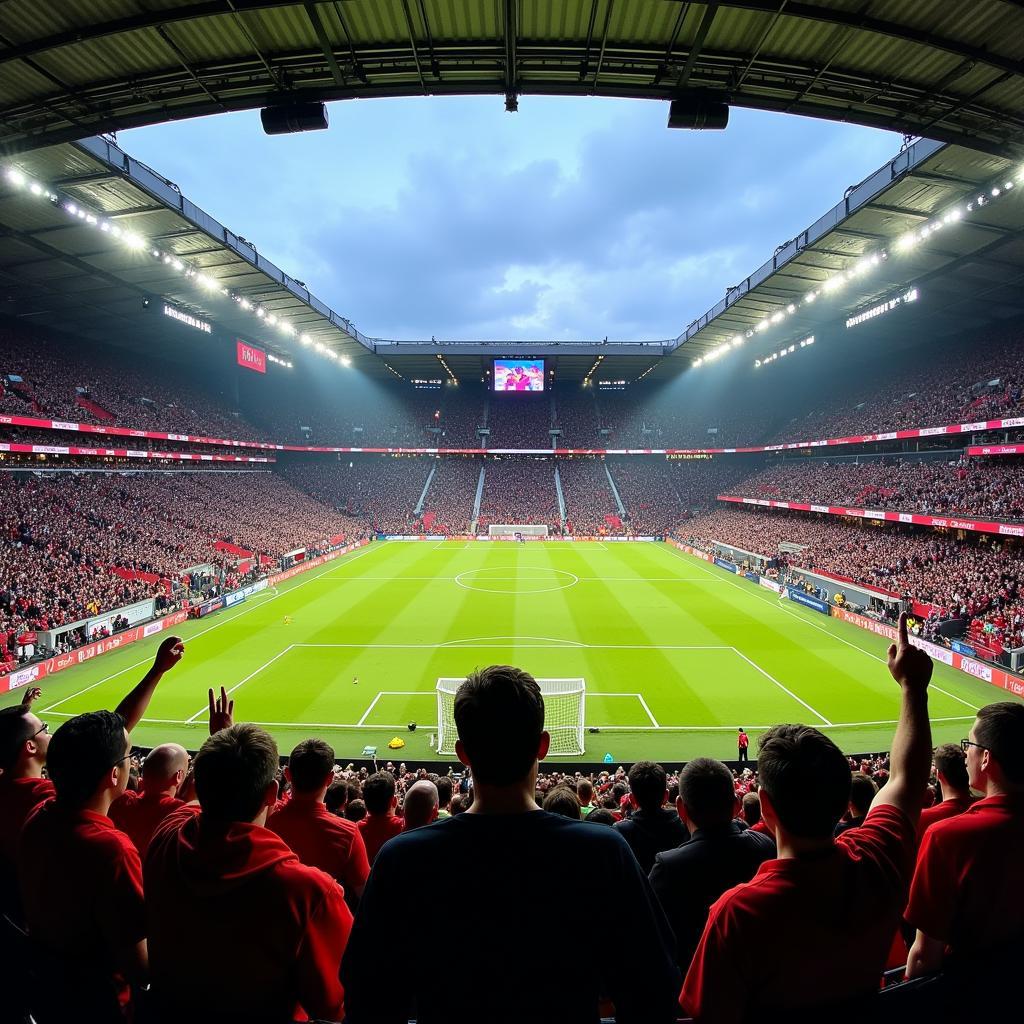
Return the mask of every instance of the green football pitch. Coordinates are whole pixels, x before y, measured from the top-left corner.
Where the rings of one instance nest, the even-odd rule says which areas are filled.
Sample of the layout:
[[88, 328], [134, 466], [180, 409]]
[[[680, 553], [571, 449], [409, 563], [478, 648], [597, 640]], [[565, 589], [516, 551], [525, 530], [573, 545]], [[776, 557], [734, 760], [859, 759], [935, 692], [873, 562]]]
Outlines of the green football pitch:
[[[236, 719], [262, 723], [275, 735], [284, 754], [300, 739], [317, 734], [332, 742], [340, 758], [357, 758], [366, 745], [377, 746], [379, 759], [454, 761], [432, 753], [437, 679], [495, 663], [515, 663], [538, 677], [582, 677], [586, 683], [586, 726], [586, 760], [626, 763], [646, 756], [673, 764], [700, 754], [733, 759], [738, 725], [753, 735], [776, 722], [803, 722], [823, 728], [847, 753], [886, 750], [898, 715], [898, 688], [886, 672], [884, 639], [787, 602], [781, 608], [775, 595], [662, 543], [474, 542], [373, 543], [229, 609], [179, 628], [186, 641], [186, 657], [160, 684], [145, 718], [132, 737], [141, 746], [174, 739], [195, 750], [206, 736], [206, 688], [226, 686], [236, 700]], [[85, 709], [112, 708], [145, 671], [160, 640], [158, 636], [47, 679], [37, 711], [52, 727]], [[930, 699], [935, 742], [960, 740], [980, 705], [1005, 698], [1004, 691], [937, 664]], [[397, 735], [407, 746], [393, 753], [386, 746]]]

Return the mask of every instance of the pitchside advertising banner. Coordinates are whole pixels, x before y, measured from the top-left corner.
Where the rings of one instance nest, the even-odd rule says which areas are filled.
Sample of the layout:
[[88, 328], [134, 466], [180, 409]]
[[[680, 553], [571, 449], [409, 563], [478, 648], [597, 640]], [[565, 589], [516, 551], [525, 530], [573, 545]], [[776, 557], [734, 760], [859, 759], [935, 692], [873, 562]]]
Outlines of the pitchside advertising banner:
[[798, 604], [808, 607], [825, 615], [830, 615], [830, 607], [827, 602], [821, 600], [795, 587], [787, 585], [785, 589], [788, 595], [789, 599]]
[[[0, 693], [4, 693], [33, 683], [64, 670], [179, 625], [187, 620], [189, 614], [183, 610], [138, 627], [131, 628], [104, 640], [89, 644], [63, 655], [57, 655], [6, 675], [0, 675]], [[247, 597], [298, 574], [340, 557], [368, 544], [365, 539], [311, 560], [288, 570], [252, 584], [237, 592]], [[223, 597], [215, 600], [223, 602]]]

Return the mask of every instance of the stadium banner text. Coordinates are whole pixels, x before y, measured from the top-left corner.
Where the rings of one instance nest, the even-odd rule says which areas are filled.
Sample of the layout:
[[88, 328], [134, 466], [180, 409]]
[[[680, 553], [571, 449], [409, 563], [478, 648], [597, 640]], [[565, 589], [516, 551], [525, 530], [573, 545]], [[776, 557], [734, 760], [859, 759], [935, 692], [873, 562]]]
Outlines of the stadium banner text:
[[247, 463], [276, 463], [276, 456], [243, 456], [216, 454], [151, 451], [145, 450], [101, 448], [13, 443], [2, 442], [0, 446], [0, 452], [33, 454], [84, 456], [117, 457], [135, 459], [214, 462]]
[[725, 495], [717, 495], [718, 501], [832, 515], [845, 516], [890, 522], [919, 525], [930, 527], [996, 534], [1003, 536], [1024, 537], [1024, 523], [1009, 523], [907, 513], [855, 508], [814, 505], [806, 503], [781, 501]]
[[828, 603], [805, 592], [797, 587], [786, 585], [785, 590], [790, 600], [826, 615], [830, 615], [830, 607]]
[[620, 449], [592, 448], [540, 448], [504, 449], [415, 447], [367, 447], [288, 445], [275, 443], [149, 431], [125, 427], [79, 423], [5, 414], [0, 416], [0, 424], [44, 429], [184, 442], [197, 444], [314, 453], [335, 453], [463, 455], [525, 454], [552, 455], [658, 455], [686, 457], [725, 454], [772, 452], [968, 434], [986, 431], [1024, 427], [1024, 416], [930, 427], [889, 431], [867, 434], [757, 446], [710, 448], [624, 448]]

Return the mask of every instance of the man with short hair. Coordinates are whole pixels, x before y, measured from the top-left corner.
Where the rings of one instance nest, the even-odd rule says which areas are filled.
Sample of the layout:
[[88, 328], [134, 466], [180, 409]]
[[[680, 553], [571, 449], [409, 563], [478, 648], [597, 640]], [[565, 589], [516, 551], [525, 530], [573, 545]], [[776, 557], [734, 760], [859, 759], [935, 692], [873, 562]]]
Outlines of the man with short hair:
[[851, 774], [851, 782], [850, 797], [846, 815], [836, 826], [834, 833], [837, 837], [850, 828], [856, 828], [862, 826], [877, 791], [876, 783], [868, 776], [860, 772]]
[[769, 834], [761, 813], [760, 799], [756, 791], [751, 791], [744, 794], [741, 803], [741, 817], [743, 821], [751, 831]]
[[734, 819], [737, 807], [732, 774], [725, 764], [709, 758], [698, 758], [686, 764], [679, 777], [678, 816], [688, 831], [689, 840], [675, 849], [657, 854], [650, 875], [650, 882], [664, 909], [676, 938], [676, 958], [682, 972], [687, 971], [707, 920], [710, 907], [727, 890], [750, 879], [762, 863], [776, 854], [775, 842], [771, 836], [744, 828]]
[[[993, 703], [979, 710], [964, 745], [969, 786], [985, 796], [961, 813], [931, 825], [923, 835], [905, 918], [917, 931], [907, 964], [907, 977], [918, 977], [943, 968], [948, 953], [954, 965], [981, 967], [989, 974], [988, 966], [1012, 944], [1024, 941], [1024, 883], [1017, 867], [1024, 861], [1024, 762], [1020, 759], [1024, 746], [1024, 705], [1010, 701]], [[986, 1004], [992, 1006], [992, 992], [985, 992]]]
[[161, 1021], [240, 1019], [253, 1024], [290, 1020], [303, 1011], [313, 1018], [343, 1019], [345, 995], [336, 974], [353, 921], [338, 884], [322, 870], [304, 865], [281, 837], [264, 826], [278, 796], [278, 749], [272, 737], [254, 724], [232, 724], [228, 713], [200, 749], [193, 766], [199, 806], [179, 809], [163, 821], [151, 840], [145, 868], [153, 1005]]
[[367, 815], [357, 824], [364, 842], [369, 865], [373, 864], [380, 849], [388, 840], [401, 833], [403, 825], [402, 819], [394, 814], [397, 803], [395, 775], [386, 770], [371, 775], [363, 784], [362, 789]]
[[407, 790], [403, 804], [403, 832], [409, 832], [429, 824], [436, 820], [438, 815], [438, 793], [436, 785], [431, 781], [424, 779], [418, 781]]
[[[784, 1016], [789, 1011], [873, 998], [903, 907], [916, 841], [916, 825], [930, 768], [931, 750], [927, 695], [932, 659], [909, 642], [905, 613], [899, 619], [898, 642], [889, 646], [887, 667], [901, 689], [900, 715], [891, 750], [889, 780], [876, 795], [863, 825], [833, 839], [834, 828], [850, 801], [850, 764], [835, 744], [817, 729], [800, 725], [776, 725], [760, 739], [758, 766], [762, 815], [776, 839], [778, 858], [763, 863], [752, 880], [725, 893], [713, 906], [679, 998], [683, 1011], [701, 1021], [732, 1024], [755, 1012], [768, 1018]], [[842, 950], [836, 953], [836, 936], [842, 937]]]
[[291, 799], [277, 806], [268, 818], [266, 827], [281, 837], [296, 854], [301, 863], [321, 870], [332, 876], [343, 888], [353, 906], [361, 896], [370, 870], [362, 837], [357, 825], [329, 812], [324, 802], [327, 791], [334, 779], [335, 751], [323, 740], [312, 738], [301, 742], [292, 750], [285, 774], [292, 787]]
[[918, 836], [922, 837], [929, 826], [938, 821], [953, 817], [965, 811], [975, 802], [975, 798], [971, 795], [965, 754], [958, 744], [943, 744], [935, 748], [933, 756], [933, 763], [942, 794], [942, 801], [922, 810], [918, 826]]
[[438, 793], [438, 811], [437, 818], [442, 819], [450, 816], [451, 801], [453, 796], [454, 786], [452, 779], [448, 776], [440, 776], [436, 782], [436, 786]]
[[178, 798], [178, 793], [184, 783], [188, 770], [188, 753], [181, 745], [172, 743], [161, 745], [153, 749], [142, 763], [141, 792], [127, 791], [111, 805], [109, 816], [116, 826], [130, 837], [141, 857], [145, 856], [151, 838], [157, 826], [171, 812], [184, 805], [185, 801]]
[[[676, 1018], [674, 998], [679, 976], [671, 956], [671, 936], [664, 916], [625, 841], [612, 829], [596, 827], [539, 810], [535, 801], [538, 760], [546, 755], [551, 737], [544, 730], [544, 700], [532, 676], [510, 666], [493, 666], [473, 673], [459, 688], [454, 703], [458, 758], [473, 770], [475, 800], [468, 811], [391, 840], [376, 859], [342, 967], [347, 996], [348, 1024], [405, 1024], [413, 1015], [420, 1024], [465, 1024], [487, 1021], [574, 1022], [597, 1020], [599, 998], [611, 998], [619, 1024], [668, 1024]], [[399, 972], [381, 952], [393, 939], [396, 920], [401, 922], [403, 943], [410, 948], [458, 949], [461, 984], [440, 985], [431, 958], [410, 958]], [[449, 876], [454, 864], [458, 870], [460, 899], [446, 903], [443, 914], [408, 913], [437, 892], [438, 880]], [[573, 950], [573, 971], [536, 971], [537, 936], [542, 932], [551, 949]], [[614, 899], [581, 899], [564, 906], [564, 893], [614, 893]]]
[[576, 794], [579, 801], [581, 818], [584, 820], [595, 807], [593, 803], [594, 790], [591, 781], [586, 778], [580, 778], [577, 783], [576, 790]]
[[632, 850], [644, 874], [649, 875], [658, 853], [677, 848], [689, 839], [690, 833], [675, 810], [664, 806], [668, 798], [666, 770], [659, 764], [649, 761], [639, 761], [631, 767], [628, 774], [629, 785], [637, 809], [627, 818], [616, 823], [614, 827], [624, 838]]
[[48, 748], [47, 768], [57, 796], [37, 807], [23, 828], [18, 854], [18, 874], [24, 911], [37, 966], [47, 983], [33, 993], [32, 1013], [43, 1024], [77, 1019], [102, 1022], [121, 1021], [121, 1005], [130, 1002], [131, 986], [145, 982], [147, 971], [146, 933], [140, 857], [131, 840], [114, 826], [107, 815], [112, 802], [125, 791], [129, 772], [130, 742], [124, 720], [117, 712], [102, 711], [76, 715], [56, 730]]

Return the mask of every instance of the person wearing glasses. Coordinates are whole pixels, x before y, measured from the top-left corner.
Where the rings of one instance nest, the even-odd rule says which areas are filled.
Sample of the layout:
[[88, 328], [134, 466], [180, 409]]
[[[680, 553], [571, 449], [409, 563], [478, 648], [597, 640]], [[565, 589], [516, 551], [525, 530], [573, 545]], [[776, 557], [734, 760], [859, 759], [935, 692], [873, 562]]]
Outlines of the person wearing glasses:
[[39, 1024], [72, 1020], [123, 1022], [122, 1008], [130, 994], [129, 984], [145, 982], [147, 965], [141, 863], [133, 842], [115, 827], [108, 815], [111, 803], [125, 792], [130, 768], [130, 731], [141, 720], [161, 677], [183, 657], [183, 641], [172, 635], [161, 644], [151, 669], [113, 711], [90, 712], [70, 718], [49, 737], [47, 726], [30, 713], [22, 715], [23, 738], [15, 737], [12, 779], [0, 778], [0, 786], [18, 784], [14, 772], [40, 772], [45, 760], [52, 799], [47, 796], [27, 818], [17, 847], [16, 871], [34, 968], [46, 983], [33, 986], [31, 1011]]
[[[1009, 946], [1024, 943], [1024, 878], [1020, 870], [1024, 854], [1024, 704], [1008, 701], [991, 704], [979, 710], [968, 737], [961, 741], [970, 787], [984, 796], [964, 812], [930, 827], [924, 836], [918, 856], [905, 918], [917, 931], [907, 964], [907, 977], [914, 978], [933, 973], [946, 966], [989, 965], [992, 955], [1007, 966], [1014, 961]], [[986, 973], [986, 984], [973, 986], [990, 998], [988, 979], [1001, 972], [998, 967]]]

